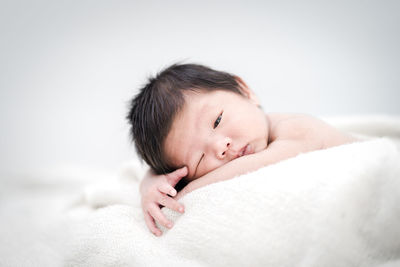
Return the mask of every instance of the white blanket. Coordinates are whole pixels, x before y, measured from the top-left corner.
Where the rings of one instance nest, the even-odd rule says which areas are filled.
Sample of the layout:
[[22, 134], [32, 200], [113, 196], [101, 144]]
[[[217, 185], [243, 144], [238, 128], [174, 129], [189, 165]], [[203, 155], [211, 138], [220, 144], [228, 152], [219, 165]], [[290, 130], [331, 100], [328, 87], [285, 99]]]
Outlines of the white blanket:
[[303, 154], [237, 178], [203, 187], [187, 195], [181, 201], [186, 206], [183, 216], [164, 207], [163, 212], [176, 223], [171, 230], [164, 229], [163, 237], [155, 237], [148, 231], [143, 218], [137, 186], [143, 170], [135, 164], [126, 167], [118, 180], [87, 188], [80, 202], [69, 209], [68, 216], [55, 223], [50, 232], [55, 233], [53, 248], [59, 251], [64, 266], [278, 266], [400, 266], [400, 151], [393, 141], [381, 138]]

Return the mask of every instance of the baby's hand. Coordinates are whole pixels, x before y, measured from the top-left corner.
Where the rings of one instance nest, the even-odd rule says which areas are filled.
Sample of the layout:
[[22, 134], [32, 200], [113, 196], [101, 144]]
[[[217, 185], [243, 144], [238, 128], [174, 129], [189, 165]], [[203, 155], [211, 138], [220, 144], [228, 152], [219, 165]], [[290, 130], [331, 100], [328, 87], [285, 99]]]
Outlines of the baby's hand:
[[174, 187], [181, 179], [187, 175], [187, 168], [183, 167], [165, 175], [157, 175], [150, 171], [147, 173], [140, 186], [140, 190], [142, 197], [142, 207], [146, 224], [150, 231], [158, 237], [162, 234], [161, 230], [156, 226], [155, 221], [168, 228], [172, 228], [172, 223], [165, 216], [160, 209], [160, 205], [167, 207], [178, 212], [184, 213], [184, 209], [183, 205], [179, 204], [177, 200], [171, 198], [177, 194], [177, 193]]

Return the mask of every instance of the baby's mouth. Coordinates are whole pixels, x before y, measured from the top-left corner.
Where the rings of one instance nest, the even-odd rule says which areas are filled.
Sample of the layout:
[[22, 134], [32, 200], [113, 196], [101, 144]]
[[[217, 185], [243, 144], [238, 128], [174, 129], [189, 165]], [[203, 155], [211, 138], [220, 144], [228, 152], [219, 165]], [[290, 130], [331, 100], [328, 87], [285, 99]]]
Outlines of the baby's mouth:
[[253, 152], [251, 147], [250, 144], [248, 144], [242, 148], [239, 152], [239, 157], [246, 155], [252, 154]]

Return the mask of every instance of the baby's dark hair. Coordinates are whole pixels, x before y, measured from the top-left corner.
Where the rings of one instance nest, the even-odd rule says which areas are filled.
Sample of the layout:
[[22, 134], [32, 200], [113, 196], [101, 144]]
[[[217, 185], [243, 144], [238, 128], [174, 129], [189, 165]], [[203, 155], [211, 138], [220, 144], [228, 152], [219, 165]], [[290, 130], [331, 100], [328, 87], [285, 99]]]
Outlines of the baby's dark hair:
[[226, 72], [217, 71], [205, 66], [194, 64], [175, 64], [160, 72], [154, 77], [150, 77], [147, 83], [130, 102], [129, 111], [126, 117], [131, 127], [130, 133], [138, 154], [153, 170], [157, 174], [162, 174], [170, 172], [181, 166], [171, 166], [164, 154], [163, 147], [164, 142], [169, 132], [174, 119], [177, 113], [181, 110], [185, 103], [184, 96], [185, 91], [202, 91], [207, 92], [217, 90], [225, 90], [241, 94], [240, 87], [241, 85], [236, 76], [230, 74]]

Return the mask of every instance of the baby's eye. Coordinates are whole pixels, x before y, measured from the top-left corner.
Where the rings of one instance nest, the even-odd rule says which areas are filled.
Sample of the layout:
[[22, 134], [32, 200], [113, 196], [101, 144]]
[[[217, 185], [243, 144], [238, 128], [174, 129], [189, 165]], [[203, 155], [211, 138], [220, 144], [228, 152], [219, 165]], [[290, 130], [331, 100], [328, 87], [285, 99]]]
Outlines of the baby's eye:
[[221, 113], [218, 117], [214, 123], [214, 129], [218, 126], [222, 118], [222, 114], [224, 113]]

